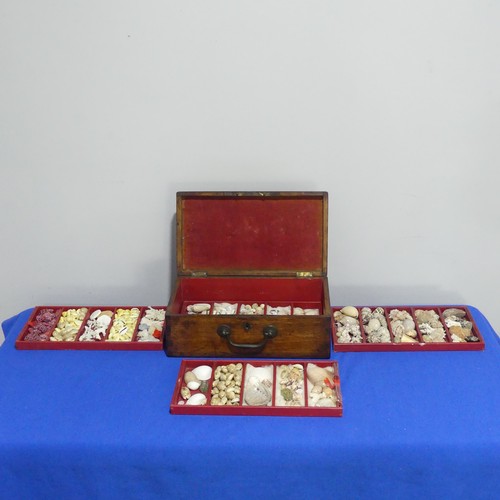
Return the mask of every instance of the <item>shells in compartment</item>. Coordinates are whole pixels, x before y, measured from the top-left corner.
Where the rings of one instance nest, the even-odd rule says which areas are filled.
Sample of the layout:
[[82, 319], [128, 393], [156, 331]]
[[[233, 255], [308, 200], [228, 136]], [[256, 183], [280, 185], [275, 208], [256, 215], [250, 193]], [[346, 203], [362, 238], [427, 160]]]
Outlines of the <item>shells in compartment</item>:
[[255, 406], [270, 406], [272, 399], [272, 377], [273, 369], [271, 365], [263, 367], [255, 367], [248, 363], [246, 369], [244, 393], [243, 399], [246, 405]]
[[265, 304], [261, 304], [253, 303], [252, 305], [248, 304], [242, 304], [240, 308], [240, 314], [249, 315], [263, 315], [265, 311]]
[[385, 312], [382, 307], [378, 307], [373, 310], [365, 306], [361, 311], [361, 317], [368, 343], [387, 343], [391, 342], [390, 334], [387, 326], [387, 322], [385, 318]]
[[294, 307], [293, 311], [293, 315], [319, 315], [319, 309], [315, 308], [308, 308]]
[[276, 401], [276, 406], [304, 406], [304, 367], [300, 364], [286, 364], [278, 367], [277, 374]]
[[415, 316], [417, 320], [418, 326], [422, 335], [422, 339], [426, 342], [432, 343], [437, 342], [446, 342], [446, 334], [443, 326], [436, 311], [432, 310], [425, 310], [417, 309], [415, 312]]
[[210, 403], [212, 406], [237, 405], [240, 403], [240, 397], [242, 378], [242, 373], [243, 367], [242, 363], [229, 363], [231, 364], [217, 366], [214, 373], [214, 380], [211, 392], [212, 397]]
[[196, 304], [192, 304], [187, 306], [187, 310], [188, 314], [200, 314], [205, 315], [209, 314], [210, 308], [210, 304], [202, 303], [198, 303]]
[[[361, 343], [362, 339], [360, 326], [357, 318], [358, 310], [351, 306], [347, 306], [340, 310], [334, 312], [333, 316], [336, 328], [336, 335], [339, 343]], [[356, 317], [344, 314], [342, 311], [346, 310], [352, 314], [354, 313], [351, 309], [356, 310]]]
[[[337, 395], [333, 378], [334, 374], [333, 367], [329, 366], [325, 368], [319, 367], [313, 363], [308, 363], [306, 370], [308, 382], [308, 402], [309, 406], [322, 407], [336, 407], [338, 403]], [[324, 374], [324, 379], [320, 379]]]
[[454, 308], [449, 308], [443, 311], [443, 315], [445, 323], [448, 328], [453, 342], [478, 342], [479, 338], [472, 333], [473, 324], [467, 320], [465, 310]]
[[324, 368], [320, 367], [313, 363], [308, 363], [307, 368], [307, 377], [310, 382], [314, 385], [323, 383], [327, 378], [331, 382], [333, 382], [333, 377], [332, 373]]
[[267, 308], [267, 315], [290, 315], [291, 313], [291, 306], [281, 306], [273, 307], [268, 305]]
[[390, 324], [393, 334], [395, 343], [414, 343], [418, 341], [415, 323], [410, 313], [404, 310], [392, 309], [389, 313]]
[[217, 303], [214, 303], [213, 312], [214, 315], [232, 315], [236, 314], [238, 304], [236, 303], [233, 304], [225, 302], [219, 303], [215, 302]]

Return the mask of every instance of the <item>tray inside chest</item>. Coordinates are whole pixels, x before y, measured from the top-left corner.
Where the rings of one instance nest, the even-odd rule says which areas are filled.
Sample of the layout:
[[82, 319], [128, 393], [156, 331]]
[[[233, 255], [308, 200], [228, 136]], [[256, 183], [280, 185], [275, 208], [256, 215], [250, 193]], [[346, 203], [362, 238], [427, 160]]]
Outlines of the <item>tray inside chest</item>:
[[328, 292], [325, 279], [321, 278], [302, 279], [298, 278], [242, 277], [232, 278], [226, 277], [212, 278], [179, 278], [169, 309], [169, 314], [208, 315], [234, 315], [279, 316], [330, 315], [329, 307]]

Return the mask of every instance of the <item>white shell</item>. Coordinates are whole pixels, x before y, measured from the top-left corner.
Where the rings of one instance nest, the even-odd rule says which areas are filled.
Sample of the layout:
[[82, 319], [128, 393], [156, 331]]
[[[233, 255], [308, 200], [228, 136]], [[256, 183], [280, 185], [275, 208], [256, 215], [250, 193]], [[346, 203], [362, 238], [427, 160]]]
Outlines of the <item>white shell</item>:
[[325, 378], [332, 380], [332, 374], [324, 368], [320, 367], [313, 363], [308, 363], [306, 371], [308, 380], [310, 381], [312, 385], [321, 385]]
[[347, 316], [353, 317], [354, 318], [358, 318], [359, 313], [357, 309], [358, 308], [356, 308], [352, 306], [346, 306], [341, 309], [341, 313]]
[[333, 400], [329, 398], [321, 398], [316, 404], [317, 407], [334, 407], [336, 406]]
[[209, 380], [212, 374], [212, 369], [210, 366], [206, 365], [202, 365], [193, 369], [192, 372], [197, 378], [198, 380], [202, 381]]
[[201, 385], [200, 381], [195, 380], [191, 380], [191, 381], [187, 383], [187, 387], [192, 390], [197, 390], [200, 386]]
[[186, 405], [205, 405], [207, 401], [207, 397], [202, 393], [197, 393], [193, 395], [187, 400]]

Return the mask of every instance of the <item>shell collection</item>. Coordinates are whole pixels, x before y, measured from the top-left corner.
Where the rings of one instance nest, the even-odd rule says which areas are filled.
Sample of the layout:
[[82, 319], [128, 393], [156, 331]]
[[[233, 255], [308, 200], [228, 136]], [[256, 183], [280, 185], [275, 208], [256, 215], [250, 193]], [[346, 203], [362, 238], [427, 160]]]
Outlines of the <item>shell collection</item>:
[[248, 363], [246, 369], [244, 393], [243, 397], [245, 405], [256, 406], [270, 406], [272, 399], [272, 391], [273, 369], [271, 365], [256, 367]]
[[337, 330], [336, 334], [339, 342], [344, 343], [362, 343], [362, 338], [361, 331], [358, 319], [359, 313], [355, 307], [351, 306], [347, 306], [338, 311], [334, 312], [333, 316]]
[[304, 369], [302, 364], [283, 364], [278, 367], [277, 372], [276, 405], [279, 406], [304, 406]]
[[454, 308], [450, 308], [443, 311], [443, 315], [444, 321], [450, 333], [452, 342], [479, 342], [479, 338], [472, 333], [473, 326], [471, 322], [467, 320], [465, 310]]
[[233, 304], [225, 302], [219, 303], [215, 302], [217, 303], [214, 303], [212, 314], [217, 315], [232, 315], [236, 314], [238, 306], [237, 302]]
[[118, 308], [115, 312], [112, 325], [108, 336], [107, 341], [131, 341], [138, 321], [139, 320], [140, 310], [137, 308], [126, 309]]
[[338, 403], [338, 397], [335, 390], [334, 375], [334, 371], [331, 366], [321, 367], [313, 363], [307, 363], [307, 370], [308, 392], [308, 400], [309, 406], [324, 407], [335, 407]]
[[240, 402], [240, 398], [242, 378], [242, 373], [243, 367], [242, 363], [229, 363], [231, 364], [219, 366], [215, 369], [213, 386], [211, 392], [211, 406], [238, 405]]
[[248, 362], [236, 361], [220, 364], [216, 362], [205, 364], [201, 361], [186, 361], [181, 370], [173, 402], [174, 406], [206, 406], [210, 408], [221, 407], [233, 407], [236, 411], [238, 407], [264, 408], [332, 408], [341, 406], [338, 377], [334, 366], [336, 362], [303, 363], [263, 362]]
[[137, 336], [137, 340], [140, 342], [160, 342], [162, 332], [166, 314], [166, 309], [156, 309], [149, 306], [139, 324]]
[[85, 326], [84, 333], [79, 337], [78, 341], [99, 341], [104, 339], [113, 315], [113, 311], [109, 310], [103, 310], [97, 309], [91, 313], [89, 318]]
[[394, 342], [399, 343], [414, 343], [418, 341], [415, 323], [410, 313], [405, 310], [395, 309], [391, 309], [390, 314], [389, 312], [390, 324], [394, 338]]
[[49, 340], [51, 334], [57, 323], [58, 312], [54, 309], [46, 308], [40, 310], [34, 319], [29, 325], [25, 336], [25, 340], [32, 341], [45, 341]]
[[[456, 346], [451, 348], [451, 344], [478, 343], [482, 341], [474, 326], [466, 306], [444, 308], [437, 306], [417, 307], [403, 306], [399, 308], [395, 307], [363, 307], [359, 309], [353, 306], [348, 306], [334, 309], [333, 317], [336, 330], [334, 336], [337, 349], [342, 351], [355, 350], [369, 351], [362, 345], [371, 344], [390, 344], [388, 350], [393, 350], [391, 346], [399, 345], [394, 350], [412, 350], [411, 344], [415, 344], [415, 349], [432, 350], [434, 349], [425, 345], [440, 344], [449, 344], [451, 350], [464, 350]], [[347, 344], [359, 344], [348, 348]], [[480, 349], [480, 344], [475, 348], [471, 347], [468, 349]], [[381, 345], [378, 350], [384, 350]], [[442, 345], [438, 350], [444, 350]]]
[[415, 312], [415, 317], [424, 342], [444, 342], [446, 338], [446, 334], [443, 323], [440, 320], [439, 316], [435, 310], [427, 310], [417, 309]]
[[79, 330], [88, 311], [88, 308], [84, 307], [76, 309], [70, 309], [63, 311], [55, 328], [50, 338], [51, 341], [74, 341]]
[[192, 406], [201, 406], [206, 405], [207, 401], [208, 382], [212, 375], [212, 368], [207, 365], [200, 365], [195, 368], [184, 373], [183, 381], [185, 385], [182, 385], [180, 392], [181, 399], [179, 400], [178, 404], [184, 404]]
[[368, 343], [386, 343], [391, 342], [391, 339], [385, 316], [385, 312], [382, 307], [378, 307], [373, 310], [365, 306], [361, 311], [361, 317], [366, 337]]
[[320, 314], [320, 307], [303, 307], [300, 305], [291, 304], [275, 306], [268, 304], [254, 302], [253, 304], [247, 303], [213, 302], [215, 303], [198, 303], [188, 304], [185, 309], [188, 315], [234, 315], [238, 314], [245, 315], [263, 315], [278, 316], [293, 315], [312, 316]]
[[[48, 349], [68, 348], [66, 343], [77, 343], [96, 342], [111, 343], [116, 342], [122, 344], [136, 342], [147, 343], [145, 342], [160, 343], [166, 314], [166, 308], [141, 307], [122, 307], [112, 308], [55, 306], [57, 307], [37, 307], [19, 337], [17, 342], [26, 343], [37, 341], [49, 341], [55, 346]], [[134, 347], [140, 350], [154, 350], [152, 346], [143, 348]], [[80, 349], [87, 349], [83, 347], [74, 347]], [[61, 347], [56, 346], [60, 343]]]

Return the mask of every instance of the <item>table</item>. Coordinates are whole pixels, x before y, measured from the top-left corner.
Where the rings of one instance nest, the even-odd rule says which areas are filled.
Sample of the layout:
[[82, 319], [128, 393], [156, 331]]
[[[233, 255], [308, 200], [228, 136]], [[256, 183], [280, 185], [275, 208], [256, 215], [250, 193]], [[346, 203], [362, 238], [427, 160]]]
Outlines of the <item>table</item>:
[[333, 353], [332, 358], [339, 361], [345, 413], [342, 418], [187, 416], [169, 414], [169, 406], [181, 359], [167, 358], [163, 352], [89, 351], [17, 351], [13, 343], [32, 310], [25, 311], [3, 323], [6, 340], [0, 351], [0, 498], [246, 498], [424, 498], [500, 498], [500, 341], [486, 319], [476, 308], [470, 308], [487, 345], [484, 352], [443, 352]]

